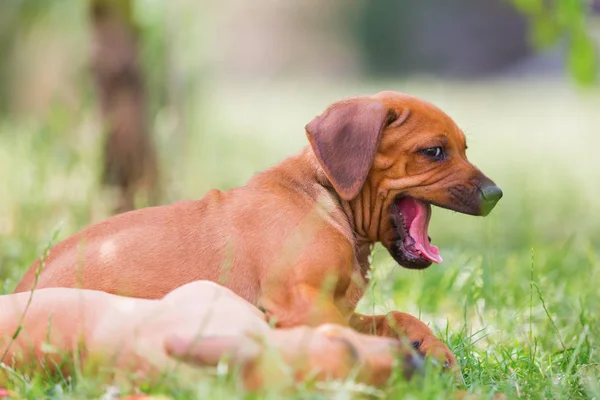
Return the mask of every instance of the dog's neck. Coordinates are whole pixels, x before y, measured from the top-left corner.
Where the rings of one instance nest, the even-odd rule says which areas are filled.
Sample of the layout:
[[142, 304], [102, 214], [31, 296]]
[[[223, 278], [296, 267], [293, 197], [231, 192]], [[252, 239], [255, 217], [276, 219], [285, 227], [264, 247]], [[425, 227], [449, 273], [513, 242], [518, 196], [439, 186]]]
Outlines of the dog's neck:
[[345, 214], [356, 239], [357, 245], [371, 245], [379, 241], [379, 237], [382, 213], [382, 203], [375, 192], [371, 190], [370, 186], [366, 183], [357, 196], [349, 201], [343, 200], [335, 190], [333, 186], [323, 170], [320, 166], [310, 147], [307, 147], [304, 151], [312, 166], [312, 175], [316, 181], [333, 195]]
[[248, 185], [256, 188], [273, 190], [273, 183], [286, 190], [293, 191], [295, 201], [302, 201], [303, 198], [326, 209], [328, 216], [327, 220], [344, 236], [354, 245], [356, 258], [363, 278], [367, 281], [367, 273], [370, 268], [370, 256], [373, 244], [378, 240], [379, 223], [378, 219], [381, 213], [371, 207], [377, 199], [371, 200], [372, 195], [367, 189], [363, 189], [357, 198], [350, 201], [343, 200], [337, 193], [318, 162], [310, 146], [306, 146], [301, 152], [284, 160], [280, 163], [268, 170], [258, 174], [252, 178]]
[[[334, 200], [336, 208], [342, 209], [345, 222], [349, 227], [355, 242], [357, 246], [370, 246], [379, 240], [380, 225], [382, 214], [381, 205], [376, 193], [372, 193], [368, 184], [363, 188], [357, 197], [349, 201], [343, 200], [337, 193], [318, 162], [310, 146], [306, 146], [301, 152], [281, 162], [270, 170], [270, 177], [274, 172], [281, 173], [282, 181], [288, 186], [290, 182], [298, 184], [292, 189], [302, 195], [308, 195], [313, 201], [319, 202], [326, 193], [328, 200]], [[307, 187], [306, 182], [315, 182], [314, 187]]]
[[380, 224], [379, 219], [372, 218], [381, 215], [381, 213], [376, 213], [370, 204], [375, 204], [376, 198], [371, 199], [371, 193], [367, 188], [363, 189], [356, 198], [349, 201], [343, 200], [335, 190], [333, 186], [320, 166], [310, 147], [306, 147], [306, 157], [309, 159], [312, 166], [313, 175], [318, 184], [326, 189], [336, 201], [339, 207], [342, 211], [353, 235], [356, 259], [360, 268], [360, 274], [364, 280], [365, 284], [369, 282], [368, 271], [370, 270], [372, 261], [371, 256], [374, 244], [379, 241], [378, 236]]

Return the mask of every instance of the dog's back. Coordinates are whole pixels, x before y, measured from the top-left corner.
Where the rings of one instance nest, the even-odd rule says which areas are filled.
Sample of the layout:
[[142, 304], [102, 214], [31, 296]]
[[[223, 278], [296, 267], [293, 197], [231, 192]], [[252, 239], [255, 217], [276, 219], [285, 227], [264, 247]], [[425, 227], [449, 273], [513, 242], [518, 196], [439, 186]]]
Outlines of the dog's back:
[[40, 260], [36, 261], [16, 288], [16, 292], [30, 290], [33, 286], [37, 288], [56, 287], [77, 287], [142, 298], [161, 298], [176, 287], [198, 279], [219, 280], [221, 273], [219, 266], [225, 257], [223, 227], [209, 221], [215, 217], [214, 209], [220, 206], [221, 192], [213, 191], [201, 201], [182, 201], [167, 206], [153, 207], [121, 214], [88, 228], [68, 238], [50, 250], [48, 257], [43, 261], [37, 283], [36, 276], [40, 267]]

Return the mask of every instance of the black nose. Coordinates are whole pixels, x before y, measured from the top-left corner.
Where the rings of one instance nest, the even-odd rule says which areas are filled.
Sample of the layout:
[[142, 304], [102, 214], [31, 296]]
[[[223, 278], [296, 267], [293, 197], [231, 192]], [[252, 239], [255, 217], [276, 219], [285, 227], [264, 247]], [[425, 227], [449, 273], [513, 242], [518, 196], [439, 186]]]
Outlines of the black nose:
[[482, 188], [482, 193], [483, 197], [486, 202], [495, 204], [496, 203], [502, 198], [503, 194], [502, 190], [497, 186], [495, 185], [492, 185]]
[[502, 190], [497, 186], [493, 184], [489, 184], [481, 187], [480, 188], [482, 199], [482, 214], [487, 215], [494, 207], [501, 198], [502, 198], [503, 194]]

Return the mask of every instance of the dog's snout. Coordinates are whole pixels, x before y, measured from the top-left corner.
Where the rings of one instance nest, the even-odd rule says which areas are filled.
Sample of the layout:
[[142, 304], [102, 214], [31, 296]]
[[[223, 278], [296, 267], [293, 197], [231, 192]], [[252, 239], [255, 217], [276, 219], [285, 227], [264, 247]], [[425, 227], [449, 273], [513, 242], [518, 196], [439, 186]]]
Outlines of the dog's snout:
[[503, 196], [503, 192], [498, 186], [493, 183], [482, 185], [479, 188], [481, 195], [482, 200], [481, 209], [481, 215], [488, 215], [498, 202]]

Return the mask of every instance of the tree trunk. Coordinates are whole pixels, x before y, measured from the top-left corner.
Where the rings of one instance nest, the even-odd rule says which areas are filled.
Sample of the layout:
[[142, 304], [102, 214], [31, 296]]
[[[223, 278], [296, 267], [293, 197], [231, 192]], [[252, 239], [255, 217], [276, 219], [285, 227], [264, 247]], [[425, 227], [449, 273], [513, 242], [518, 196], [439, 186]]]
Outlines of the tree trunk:
[[141, 190], [145, 191], [149, 203], [158, 202], [158, 172], [156, 152], [148, 130], [146, 118], [146, 101], [142, 74], [136, 44], [136, 34], [132, 16], [132, 0], [91, 0], [91, 14], [93, 33], [92, 69], [99, 97], [103, 120], [107, 135], [104, 152], [103, 184], [118, 189], [118, 201], [115, 211], [120, 212], [131, 210], [135, 207], [136, 194]]

